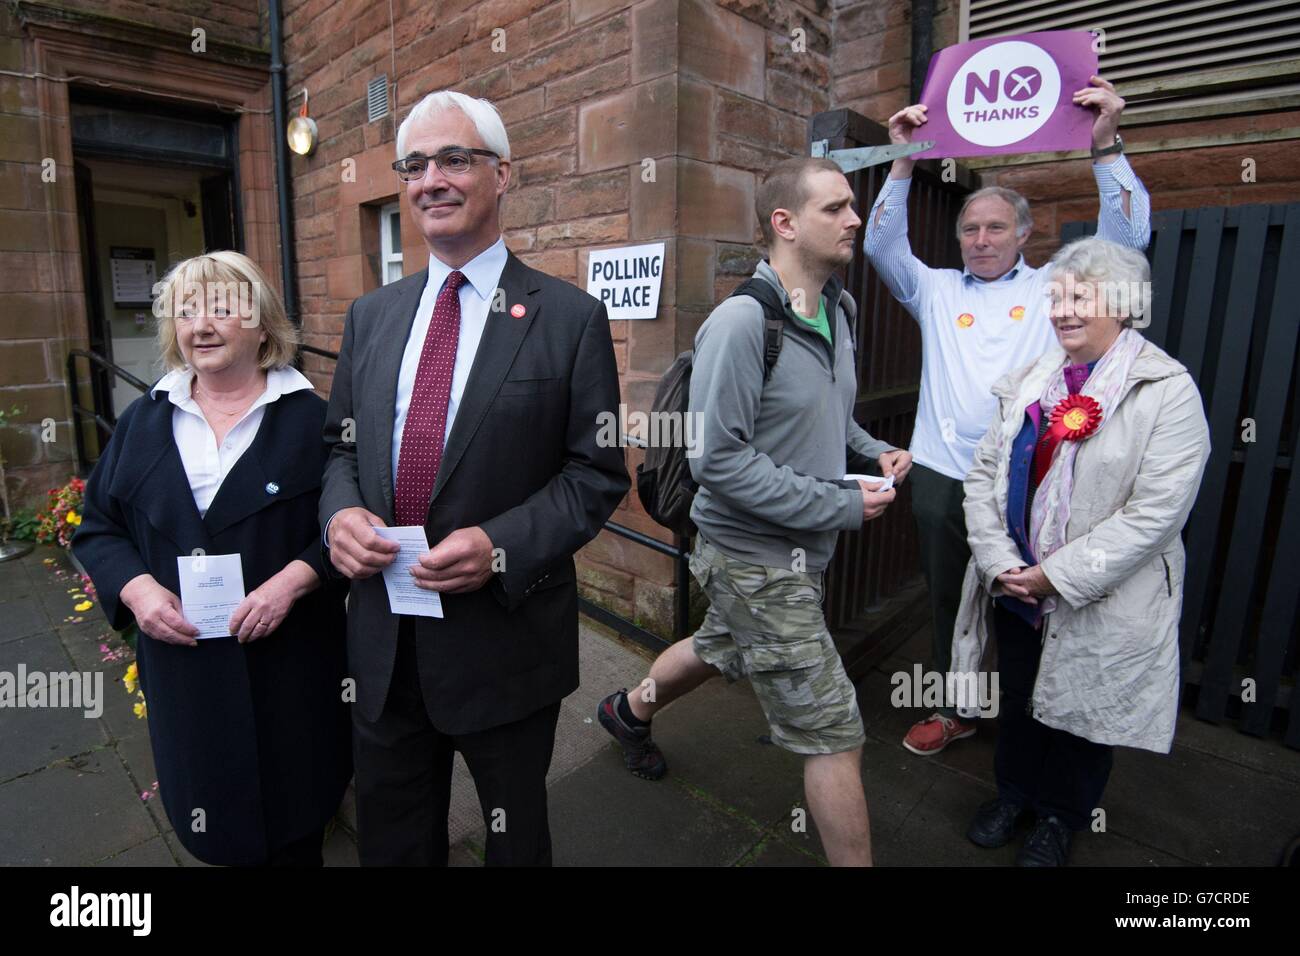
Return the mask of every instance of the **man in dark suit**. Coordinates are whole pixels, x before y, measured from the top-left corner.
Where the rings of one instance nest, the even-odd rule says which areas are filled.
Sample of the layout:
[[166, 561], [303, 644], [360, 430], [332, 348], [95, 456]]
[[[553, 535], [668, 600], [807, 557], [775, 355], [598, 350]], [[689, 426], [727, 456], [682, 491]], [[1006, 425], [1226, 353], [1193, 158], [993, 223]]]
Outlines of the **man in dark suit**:
[[[551, 857], [545, 786], [561, 699], [578, 687], [577, 598], [573, 553], [597, 534], [630, 486], [620, 448], [599, 446], [597, 416], [619, 404], [619, 386], [605, 307], [576, 287], [527, 267], [504, 248], [498, 212], [510, 180], [509, 142], [499, 116], [489, 102], [445, 91], [425, 96], [398, 129], [396, 169], [405, 186], [409, 209], [430, 250], [429, 268], [357, 299], [349, 309], [324, 432], [330, 450], [319, 510], [331, 564], [351, 581], [348, 621], [349, 664], [357, 692], [353, 716], [360, 852], [362, 864], [446, 865], [448, 852], [447, 820], [453, 753], [460, 750], [475, 781], [487, 829], [488, 865], [548, 865]], [[371, 529], [381, 525], [424, 525], [431, 548], [411, 571], [419, 587], [441, 594], [443, 618], [393, 614], [380, 572], [398, 549]]]

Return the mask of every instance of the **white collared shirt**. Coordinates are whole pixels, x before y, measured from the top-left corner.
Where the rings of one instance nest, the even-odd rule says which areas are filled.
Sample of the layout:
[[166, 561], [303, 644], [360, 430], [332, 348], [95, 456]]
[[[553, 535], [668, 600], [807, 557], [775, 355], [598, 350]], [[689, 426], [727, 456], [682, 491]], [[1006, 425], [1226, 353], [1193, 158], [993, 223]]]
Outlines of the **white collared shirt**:
[[[972, 465], [974, 452], [998, 409], [990, 387], [1006, 373], [1033, 362], [1058, 341], [1050, 319], [1048, 272], [1029, 266], [1021, 255], [1014, 268], [996, 280], [985, 281], [964, 270], [930, 268], [912, 254], [907, 229], [907, 203], [911, 179], [886, 180], [868, 215], [864, 250], [891, 292], [920, 325], [923, 357], [918, 409], [910, 449], [916, 462], [956, 480], [963, 480]], [[1150, 240], [1150, 202], [1148, 192], [1122, 154], [1114, 163], [1092, 165], [1099, 195], [1098, 237], [1143, 251]], [[1130, 194], [1130, 214], [1126, 216], [1121, 202], [1125, 189]]]
[[431, 254], [429, 259], [428, 276], [405, 348], [397, 382], [392, 441], [392, 479], [396, 487], [401, 440], [422, 350], [438, 295], [451, 272], [459, 271], [467, 278], [458, 291], [461, 312], [460, 329], [443, 440], [445, 448], [488, 317], [491, 303], [507, 261], [507, 251], [503, 238], [499, 237], [497, 241], [457, 270], [453, 269]]
[[285, 394], [313, 387], [311, 382], [296, 369], [288, 367], [268, 371], [265, 389], [244, 414], [227, 432], [219, 446], [215, 434], [192, 395], [195, 372], [190, 368], [170, 371], [150, 390], [151, 399], [163, 390], [179, 412], [172, 415], [172, 431], [200, 516], [205, 515], [224, 480], [239, 459], [253, 443], [264, 415], [265, 407]]

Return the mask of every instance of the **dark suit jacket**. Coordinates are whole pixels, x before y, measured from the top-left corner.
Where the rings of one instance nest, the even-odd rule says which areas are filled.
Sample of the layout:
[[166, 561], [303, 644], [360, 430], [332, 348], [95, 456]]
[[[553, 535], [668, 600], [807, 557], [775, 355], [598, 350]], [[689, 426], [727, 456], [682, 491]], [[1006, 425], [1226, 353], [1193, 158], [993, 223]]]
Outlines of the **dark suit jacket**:
[[[572, 285], [532, 269], [510, 253], [502, 274], [503, 309], [490, 312], [440, 465], [425, 527], [431, 548], [456, 529], [480, 525], [504, 556], [505, 567], [477, 592], [442, 595], [444, 618], [415, 617], [417, 660], [425, 704], [432, 723], [446, 734], [470, 733], [517, 720], [567, 695], [578, 687], [577, 598], [573, 553], [594, 537], [631, 486], [620, 447], [598, 447], [598, 412], [617, 412], [620, 393], [606, 310], [601, 303]], [[320, 505], [322, 527], [339, 510], [359, 505], [393, 524], [392, 438], [398, 373], [428, 270], [358, 298], [349, 309], [325, 427], [329, 453]], [[381, 715], [393, 672], [399, 618], [390, 612], [382, 574], [351, 582], [348, 619], [349, 663], [363, 717], [373, 721]], [[510, 311], [518, 304], [527, 311], [518, 319]]]
[[[140, 680], [148, 705], [148, 724], [164, 807], [180, 840], [201, 861], [230, 865], [262, 863], [276, 849], [322, 828], [337, 810], [351, 773], [350, 720], [342, 686], [346, 671], [343, 590], [331, 581], [298, 601], [276, 632], [242, 646], [234, 637], [201, 640], [194, 648], [164, 643], [141, 634], [137, 643]], [[179, 596], [178, 558], [200, 549], [209, 554], [240, 553], [246, 591], [252, 591], [297, 557], [322, 572], [317, 507], [325, 449], [320, 437], [326, 404], [309, 390], [288, 393], [268, 405], [254, 442], [230, 471], [204, 517], [199, 515], [172, 432], [173, 405], [165, 393], [141, 396], [126, 410], [86, 485], [82, 521], [71, 547], [96, 584], [100, 604], [114, 629], [124, 629], [134, 619], [119, 597], [123, 584], [145, 571]], [[194, 809], [205, 810], [206, 832], [193, 832]]]

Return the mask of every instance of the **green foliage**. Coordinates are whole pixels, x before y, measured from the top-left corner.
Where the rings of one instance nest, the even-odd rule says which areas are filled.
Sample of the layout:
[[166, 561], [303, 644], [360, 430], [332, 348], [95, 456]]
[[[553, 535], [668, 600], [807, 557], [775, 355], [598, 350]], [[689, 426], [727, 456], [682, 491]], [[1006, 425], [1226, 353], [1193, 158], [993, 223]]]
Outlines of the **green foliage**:
[[41, 522], [33, 508], [27, 508], [14, 513], [8, 523], [0, 514], [0, 538], [9, 540], [36, 541], [36, 534]]

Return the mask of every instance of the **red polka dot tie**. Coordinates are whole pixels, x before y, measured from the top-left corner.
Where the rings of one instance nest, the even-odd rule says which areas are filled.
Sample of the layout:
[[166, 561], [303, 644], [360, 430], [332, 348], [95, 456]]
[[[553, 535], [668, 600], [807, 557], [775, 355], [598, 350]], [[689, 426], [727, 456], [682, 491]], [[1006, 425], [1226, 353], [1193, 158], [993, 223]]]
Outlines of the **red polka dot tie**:
[[447, 278], [437, 298], [425, 338], [402, 432], [395, 492], [395, 512], [398, 525], [424, 525], [443, 452], [447, 413], [458, 344], [461, 314], [458, 290], [467, 279], [460, 271], [453, 271]]

